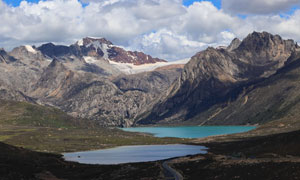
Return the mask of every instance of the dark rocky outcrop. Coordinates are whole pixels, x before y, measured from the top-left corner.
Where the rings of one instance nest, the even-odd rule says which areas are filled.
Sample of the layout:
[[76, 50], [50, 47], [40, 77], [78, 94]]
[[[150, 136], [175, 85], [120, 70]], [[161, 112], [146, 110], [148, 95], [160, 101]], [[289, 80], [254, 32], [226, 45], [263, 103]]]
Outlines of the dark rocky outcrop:
[[0, 49], [0, 63], [9, 63], [17, 61], [16, 60], [16, 59], [8, 55], [6, 51], [4, 49]]

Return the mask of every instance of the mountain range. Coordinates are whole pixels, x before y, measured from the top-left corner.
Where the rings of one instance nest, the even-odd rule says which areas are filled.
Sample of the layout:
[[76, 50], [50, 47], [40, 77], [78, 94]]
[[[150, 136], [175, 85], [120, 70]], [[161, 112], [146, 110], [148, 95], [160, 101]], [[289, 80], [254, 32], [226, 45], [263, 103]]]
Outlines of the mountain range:
[[74, 117], [87, 118], [102, 126], [135, 126], [153, 124], [233, 125], [259, 124], [289, 116], [296, 116], [299, 105], [300, 95], [298, 91], [300, 56], [300, 47], [292, 40], [284, 40], [279, 36], [264, 32], [252, 32], [244, 40], [234, 39], [228, 47], [209, 48], [194, 55], [191, 59], [174, 62], [168, 62], [158, 58], [154, 58], [141, 52], [129, 51], [117, 46], [103, 38], [94, 38], [88, 37], [78, 41], [70, 46], [58, 45], [51, 43], [44, 44], [38, 47], [28, 45], [17, 47], [10, 52], [0, 49], [0, 99], [20, 101], [58, 108]]
[[186, 60], [168, 63], [167, 61], [158, 58], [154, 58], [141, 52], [137, 52], [127, 51], [120, 47], [115, 46], [109, 41], [103, 38], [85, 38], [69, 46], [57, 45], [50, 43], [44, 44], [38, 47], [27, 45], [15, 48], [10, 52], [1, 49], [0, 74], [0, 95], [1, 99], [18, 101], [25, 101], [46, 106], [52, 106], [60, 109], [75, 117], [86, 118], [96, 121], [100, 126], [129, 126], [133, 123], [132, 119], [136, 117], [141, 110], [147, 109], [148, 105], [172, 84], [175, 79], [179, 76], [184, 64]]

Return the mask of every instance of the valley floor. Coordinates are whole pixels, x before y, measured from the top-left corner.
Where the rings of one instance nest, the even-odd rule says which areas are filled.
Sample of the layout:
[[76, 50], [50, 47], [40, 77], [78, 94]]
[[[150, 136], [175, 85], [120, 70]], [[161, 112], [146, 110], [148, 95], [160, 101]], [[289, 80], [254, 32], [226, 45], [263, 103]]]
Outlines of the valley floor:
[[[300, 179], [300, 146], [299, 141], [300, 135], [300, 131], [292, 131], [294, 132], [244, 139], [243, 141], [225, 142], [212, 142], [203, 144], [210, 148], [208, 154], [204, 155], [197, 155], [174, 159], [167, 163], [182, 175], [186, 179], [225, 179]], [[149, 179], [165, 179], [166, 173], [163, 172], [163, 161], [144, 163], [135, 163], [119, 165], [86, 165], [70, 162], [66, 162], [58, 155], [34, 152], [27, 150], [0, 143], [0, 179], [42, 179], [47, 180], [51, 179], [55, 180], [62, 179]]]
[[[208, 141], [204, 139], [195, 141], [193, 143], [204, 145], [209, 147], [209, 153], [205, 155], [199, 155], [177, 158], [168, 161], [168, 165], [183, 176], [184, 179], [281, 179], [300, 179], [300, 131], [283, 132], [277, 134], [254, 136], [249, 135], [242, 138], [233, 140], [231, 136], [216, 136]], [[22, 148], [18, 148], [8, 145], [0, 143], [0, 179], [42, 179], [47, 180], [52, 179], [56, 180], [61, 179], [149, 179], [173, 179], [164, 169], [163, 164], [166, 161], [161, 161], [145, 163], [136, 163], [117, 165], [86, 165], [64, 161], [60, 155], [33, 152]]]
[[54, 153], [71, 152], [93, 150], [108, 148], [125, 145], [140, 145], [163, 144], [168, 144], [187, 143], [191, 141], [189, 139], [171, 138], [160, 138], [154, 137], [150, 135], [139, 133], [127, 132], [120, 130], [116, 128], [100, 128], [102, 127], [86, 128], [71, 127], [65, 128], [43, 127], [21, 126], [14, 126], [2, 125], [0, 128], [0, 142], [2, 142], [19, 147], [41, 152], [50, 152]]

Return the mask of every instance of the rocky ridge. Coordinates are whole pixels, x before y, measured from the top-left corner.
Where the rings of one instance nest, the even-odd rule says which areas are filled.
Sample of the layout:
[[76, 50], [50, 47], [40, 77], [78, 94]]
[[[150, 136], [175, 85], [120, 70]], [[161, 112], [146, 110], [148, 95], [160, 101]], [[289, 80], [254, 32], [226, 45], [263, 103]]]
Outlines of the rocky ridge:
[[[209, 48], [194, 55], [189, 62], [183, 67], [185, 60], [179, 63], [168, 63], [158, 60], [153, 64], [150, 57], [139, 53], [122, 50], [123, 53], [112, 53], [111, 49], [120, 48], [105, 39], [85, 38], [69, 46], [46, 44], [39, 47], [29, 46], [21, 46], [8, 53], [1, 49], [0, 54], [0, 98], [10, 100], [27, 101], [43, 105], [56, 107], [75, 117], [92, 119], [102, 126], [127, 126], [145, 124], [195, 124], [199, 125], [212, 124], [257, 124], [280, 118], [280, 114], [294, 114], [295, 108], [298, 103], [297, 82], [297, 66], [300, 48], [293, 40], [283, 40], [280, 36], [270, 34], [266, 32], [260, 33], [255, 32], [250, 34], [242, 41], [235, 38], [228, 47], [220, 48]], [[146, 66], [147, 72], [141, 67], [141, 73], [129, 75], [110, 62], [132, 67]], [[112, 57], [119, 57], [125, 61], [117, 62]], [[123, 57], [124, 53], [133, 58], [129, 60]], [[292, 75], [296, 78], [284, 78]], [[140, 62], [130, 61], [134, 59]]]
[[[166, 71], [156, 71], [142, 72], [138, 74], [127, 75], [109, 63], [115, 59], [109, 57], [123, 58], [116, 52], [113, 56], [108, 51], [113, 52], [111, 49], [117, 48], [112, 43], [103, 38], [99, 39], [91, 38], [86, 38], [70, 46], [55, 45], [51, 43], [46, 44], [36, 47], [27, 45], [18, 47], [8, 53], [1, 48], [0, 75], [0, 98], [8, 100], [23, 101], [49, 106], [53, 106], [62, 110], [75, 117], [86, 118], [96, 121], [100, 126], [129, 126], [133, 123], [133, 119], [139, 114], [142, 109], [146, 109], [151, 102], [165, 91], [174, 80], [179, 76], [181, 68], [177, 67], [171, 68]], [[166, 62], [137, 52], [128, 52], [122, 49], [122, 53], [134, 58], [136, 60], [129, 63], [133, 65], [136, 64], [155, 63], [157, 61]], [[128, 59], [124, 58], [124, 63], [128, 64]], [[137, 55], [135, 58], [132, 53]]]
[[[173, 83], [168, 92], [166, 97], [152, 107], [155, 107], [141, 116], [137, 121], [138, 124], [169, 123], [212, 124], [248, 124], [261, 123], [264, 121], [256, 121], [252, 114], [266, 113], [264, 108], [259, 110], [254, 104], [248, 104], [244, 107], [248, 109], [241, 112], [242, 106], [236, 104], [233, 109], [233, 105], [241, 97], [247, 97], [247, 93], [255, 89], [255, 85], [264, 80], [272, 78], [278, 72], [289, 64], [292, 58], [296, 59], [300, 47], [292, 40], [283, 40], [280, 36], [270, 34], [266, 32], [260, 33], [255, 32], [247, 36], [243, 41], [235, 39], [227, 49], [221, 49], [209, 48], [196, 54], [185, 67], [177, 81]], [[255, 102], [270, 106], [274, 105], [271, 96], [268, 101], [263, 98], [254, 100]], [[242, 115], [238, 116], [240, 119], [229, 115], [234, 114], [243, 114], [248, 117], [241, 118]], [[246, 104], [249, 98], [242, 98]], [[273, 119], [271, 118], [263, 117], [268, 121]], [[227, 117], [222, 113], [226, 111]], [[287, 88], [286, 85], [281, 88]], [[257, 92], [254, 96], [258, 96]]]

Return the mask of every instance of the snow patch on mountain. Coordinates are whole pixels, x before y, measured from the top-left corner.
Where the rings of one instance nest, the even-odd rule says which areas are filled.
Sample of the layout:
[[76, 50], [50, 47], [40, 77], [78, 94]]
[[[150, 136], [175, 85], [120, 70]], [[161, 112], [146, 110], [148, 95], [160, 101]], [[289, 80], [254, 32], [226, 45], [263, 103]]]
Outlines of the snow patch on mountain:
[[79, 46], [83, 46], [83, 39], [82, 39], [78, 41], [75, 43]]
[[86, 62], [87, 63], [92, 64], [96, 64], [97, 60], [95, 57], [87, 56], [85, 56], [83, 57]]
[[38, 53], [37, 52], [33, 47], [29, 45], [25, 45], [25, 47], [27, 51], [32, 53], [34, 54]]
[[181, 60], [169, 62], [159, 62], [151, 64], [135, 65], [131, 63], [120, 63], [108, 60], [110, 64], [126, 74], [135, 74], [143, 72], [147, 72], [152, 71], [160, 67], [169, 66], [169, 65], [184, 64], [188, 63], [189, 59], [183, 59]]

